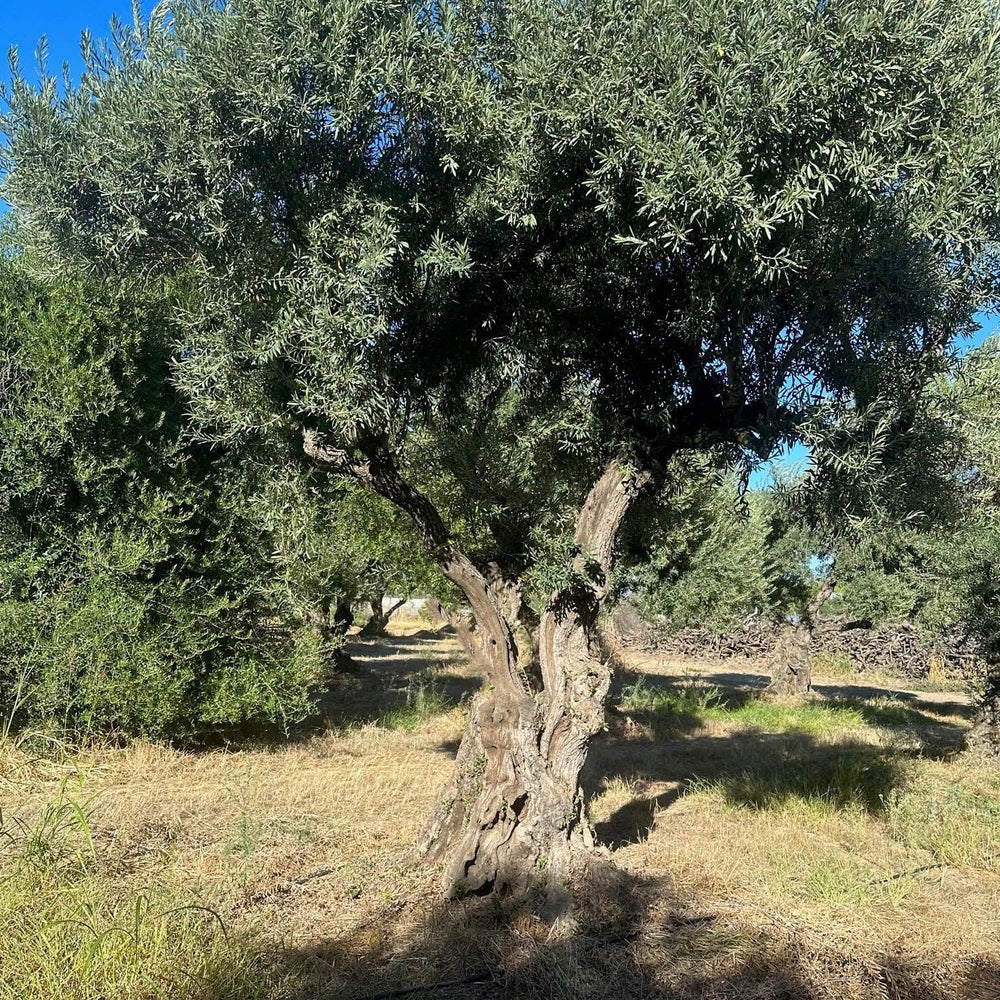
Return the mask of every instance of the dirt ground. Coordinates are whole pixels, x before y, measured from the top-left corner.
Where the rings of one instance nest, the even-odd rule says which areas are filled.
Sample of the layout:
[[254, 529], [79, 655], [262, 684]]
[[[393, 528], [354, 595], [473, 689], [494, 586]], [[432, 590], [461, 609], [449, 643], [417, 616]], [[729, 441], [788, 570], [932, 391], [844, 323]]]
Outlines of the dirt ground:
[[[28, 937], [58, 922], [32, 923], [30, 895], [21, 900], [0, 945], [0, 997], [33, 996], [23, 965], [51, 961], [65, 997], [144, 997], [375, 998], [426, 985], [414, 997], [639, 997], [676, 998], [1000, 1000], [1000, 775], [962, 751], [971, 708], [961, 691], [921, 691], [842, 678], [818, 678], [809, 705], [771, 705], [757, 697], [764, 678], [753, 670], [625, 657], [605, 732], [594, 747], [584, 776], [603, 856], [576, 891], [577, 903], [553, 929], [526, 903], [483, 898], [446, 903], [435, 870], [422, 863], [411, 847], [449, 774], [464, 718], [463, 703], [478, 687], [451, 635], [417, 621], [394, 624], [394, 637], [348, 648], [360, 670], [329, 689], [319, 723], [291, 738], [192, 753], [146, 742], [41, 753], [25, 741], [0, 753], [0, 828], [11, 843], [55, 802], [70, 802], [86, 815], [88, 877], [112, 912], [159, 892], [183, 907], [204, 907], [225, 931], [219, 979], [173, 976], [188, 954], [172, 958], [155, 993], [126, 965], [94, 986], [93, 958], [84, 971], [73, 938], [35, 954]], [[69, 882], [45, 906], [84, 905]]]

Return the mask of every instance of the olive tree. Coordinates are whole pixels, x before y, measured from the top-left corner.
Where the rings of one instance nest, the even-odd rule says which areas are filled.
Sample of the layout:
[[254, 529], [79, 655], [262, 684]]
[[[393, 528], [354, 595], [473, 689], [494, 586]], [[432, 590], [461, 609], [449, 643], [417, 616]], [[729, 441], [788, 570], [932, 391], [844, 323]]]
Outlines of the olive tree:
[[349, 665], [340, 647], [351, 626], [355, 624], [356, 605], [363, 602], [371, 606], [371, 616], [361, 632], [367, 636], [383, 634], [393, 609], [383, 609], [385, 594], [422, 595], [438, 594], [441, 579], [408, 519], [399, 510], [357, 482], [312, 473], [287, 462], [271, 470], [252, 500], [253, 513], [272, 539], [272, 564], [277, 584], [301, 618], [313, 628], [331, 660]]
[[950, 404], [963, 446], [962, 460], [955, 466], [955, 478], [964, 504], [945, 545], [931, 553], [931, 568], [945, 592], [953, 595], [964, 631], [980, 645], [981, 666], [969, 680], [979, 717], [969, 740], [1000, 760], [1000, 579], [997, 572], [1000, 565], [1000, 344], [993, 338], [965, 359], [955, 378], [940, 386], [941, 396]]
[[[38, 254], [53, 266], [176, 276], [191, 286], [175, 373], [204, 432], [235, 447], [254, 434], [285, 440], [319, 468], [354, 478], [408, 514], [444, 576], [463, 592], [476, 618], [485, 688], [473, 702], [453, 781], [428, 827], [424, 842], [456, 891], [481, 892], [568, 872], [575, 849], [593, 842], [578, 778], [591, 737], [600, 729], [611, 674], [594, 638], [622, 519], [680, 451], [717, 448], [734, 458], [790, 441], [821, 398], [843, 401], [910, 383], [898, 375], [945, 344], [997, 295], [995, 245], [1000, 162], [998, 28], [990, 0], [833, 0], [750, 5], [723, 0], [619, 0], [456, 3], [239, 0], [159, 4], [150, 23], [115, 28], [113, 44], [84, 43], [88, 69], [77, 87], [15, 77], [9, 95], [6, 195]], [[408, 444], [424, 427], [440, 438], [475, 414], [480, 441], [509, 442], [511, 412], [548, 416], [563, 440], [544, 472], [577, 511], [537, 627], [537, 666], [516, 636], [522, 566], [533, 559], [522, 509], [496, 483], [496, 559], [477, 558], [409, 471]]]
[[777, 484], [772, 499], [774, 539], [802, 536], [799, 543], [811, 546], [816, 574], [814, 585], [802, 593], [793, 618], [782, 631], [772, 659], [770, 691], [784, 695], [802, 695], [811, 688], [810, 646], [819, 623], [819, 613], [836, 594], [839, 607], [857, 611], [873, 605], [873, 593], [860, 602], [856, 598], [866, 566], [884, 579], [894, 578], [907, 562], [914, 570], [918, 551], [933, 548], [940, 533], [951, 529], [962, 517], [967, 503], [957, 474], [966, 452], [953, 401], [939, 390], [950, 379], [956, 360], [950, 352], [929, 353], [906, 370], [887, 373], [895, 383], [888, 392], [879, 377], [876, 391], [856, 392], [854, 401], [823, 400], [800, 428], [811, 449], [809, 468], [801, 477]]
[[731, 630], [752, 617], [778, 622], [808, 600], [815, 581], [810, 562], [816, 551], [814, 540], [798, 521], [787, 516], [789, 509], [781, 500], [783, 496], [773, 485], [759, 489], [748, 489], [728, 471], [686, 463], [684, 467], [671, 469], [672, 488], [667, 486], [664, 495], [644, 498], [627, 525], [620, 543], [618, 584], [645, 619], [654, 619], [675, 630], [698, 626], [720, 632]]

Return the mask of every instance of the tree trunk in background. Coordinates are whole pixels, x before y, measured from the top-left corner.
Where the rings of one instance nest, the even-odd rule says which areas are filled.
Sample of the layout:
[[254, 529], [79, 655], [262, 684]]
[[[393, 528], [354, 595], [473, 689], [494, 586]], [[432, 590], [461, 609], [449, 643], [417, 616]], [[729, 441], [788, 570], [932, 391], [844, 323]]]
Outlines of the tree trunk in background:
[[982, 692], [978, 699], [978, 709], [975, 722], [967, 737], [969, 747], [989, 756], [1000, 763], [1000, 664], [992, 663], [987, 666], [987, 674], [984, 680]]
[[387, 610], [384, 609], [384, 595], [380, 594], [370, 599], [371, 616], [358, 635], [366, 638], [382, 636], [386, 634], [388, 624], [392, 615], [407, 601], [403, 599], [398, 601]]
[[792, 697], [805, 695], [811, 688], [811, 663], [810, 648], [820, 609], [832, 595], [837, 583], [832, 575], [824, 580], [816, 594], [805, 608], [797, 623], [787, 625], [779, 635], [771, 660], [771, 680], [767, 690], [772, 694]]
[[587, 582], [571, 591], [552, 594], [540, 625], [541, 690], [532, 693], [519, 664], [513, 629], [501, 608], [500, 590], [480, 574], [466, 591], [475, 613], [483, 654], [497, 659], [488, 676], [488, 688], [474, 700], [452, 783], [421, 839], [430, 859], [446, 861], [445, 880], [453, 893], [466, 894], [508, 889], [523, 890], [536, 881], [560, 883], [569, 870], [575, 847], [594, 845], [578, 781], [591, 737], [602, 728], [611, 668], [600, 660], [596, 631], [617, 531], [629, 506], [647, 480], [612, 463], [590, 493], [578, 519], [576, 569]]
[[350, 601], [345, 595], [338, 598], [332, 621], [330, 615], [332, 599], [327, 597], [319, 607], [306, 612], [304, 617], [306, 622], [317, 635], [326, 660], [339, 670], [356, 670], [358, 665], [341, 648], [345, 636], [355, 621]]
[[347, 596], [341, 596], [338, 600], [335, 611], [333, 624], [336, 635], [346, 635], [350, 628], [354, 625], [355, 619], [352, 602]]

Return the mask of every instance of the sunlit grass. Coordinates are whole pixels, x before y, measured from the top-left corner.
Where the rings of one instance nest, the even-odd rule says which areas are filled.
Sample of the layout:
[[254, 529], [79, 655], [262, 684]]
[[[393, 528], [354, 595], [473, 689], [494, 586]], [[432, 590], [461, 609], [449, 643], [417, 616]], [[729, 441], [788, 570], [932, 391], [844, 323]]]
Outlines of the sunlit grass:
[[109, 870], [96, 848], [91, 830], [88, 801], [64, 781], [53, 799], [31, 820], [0, 815], [0, 927], [4, 928], [0, 950], [0, 999], [5, 1000], [143, 1000], [164, 997], [180, 1000], [255, 1000], [268, 994], [267, 966], [245, 929], [233, 935], [218, 912], [196, 896], [156, 883], [136, 892]]
[[879, 724], [863, 706], [854, 703], [810, 701], [798, 704], [770, 700], [755, 692], [740, 701], [726, 700], [716, 688], [693, 684], [652, 687], [641, 678], [624, 688], [619, 704], [620, 709], [648, 722], [659, 736], [672, 731], [682, 731], [709, 721], [724, 722], [734, 729], [773, 733], [792, 732], [826, 736], [837, 732]]
[[908, 847], [929, 851], [941, 864], [1000, 872], [1000, 775], [971, 771], [966, 775], [923, 772], [909, 786], [894, 793], [887, 801], [887, 818], [892, 836]]
[[706, 714], [708, 718], [730, 722], [739, 728], [769, 733], [792, 732], [810, 733], [816, 735], [827, 735], [841, 730], [862, 728], [867, 724], [863, 712], [853, 705], [808, 702], [800, 705], [774, 702], [757, 697], [733, 708], [720, 704], [711, 706]]
[[[412, 844], [453, 768], [451, 744], [462, 735], [464, 688], [435, 669], [374, 678], [341, 703], [346, 722], [302, 740], [193, 753], [144, 742], [77, 746], [24, 733], [0, 744], [0, 1000], [165, 1000], [278, 1000], [291, 997], [356, 996], [481, 972], [484, 948], [514, 968], [538, 929], [533, 918], [505, 939], [493, 916], [480, 927], [464, 911], [442, 908], [455, 924], [422, 918], [424, 902], [437, 905], [441, 888], [413, 859]], [[715, 689], [683, 675], [650, 675], [627, 688], [619, 707], [632, 721], [604, 735], [592, 756], [590, 816], [617, 872], [642, 879], [650, 917], [639, 938], [650, 970], [688, 966], [696, 978], [716, 959], [732, 964], [734, 949], [764, 963], [769, 978], [782, 960], [777, 942], [790, 932], [810, 956], [830, 946], [829, 995], [859, 997], [842, 989], [845, 964], [911, 947], [931, 955], [994, 954], [1000, 775], [963, 757], [926, 752], [927, 731], [951, 714], [886, 696], [853, 701], [773, 702], [745, 690]], [[581, 949], [603, 956], [608, 951], [609, 897], [597, 895], [598, 929], [577, 932], [571, 952], [544, 950], [557, 964], [551, 980], [533, 964], [530, 971], [548, 996], [562, 996]], [[599, 995], [624, 994], [609, 976]], [[649, 734], [669, 734], [670, 744], [650, 746]]]

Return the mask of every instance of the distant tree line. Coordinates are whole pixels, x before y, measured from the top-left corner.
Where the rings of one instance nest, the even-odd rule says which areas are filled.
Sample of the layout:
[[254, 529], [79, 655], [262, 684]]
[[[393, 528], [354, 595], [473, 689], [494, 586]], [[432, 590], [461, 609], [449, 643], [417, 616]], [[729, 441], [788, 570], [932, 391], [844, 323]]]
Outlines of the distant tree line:
[[[751, 490], [730, 471], [707, 463], [688, 464], [673, 494], [648, 517], [634, 521], [623, 535], [626, 559], [618, 581], [619, 594], [627, 597], [646, 619], [674, 632], [696, 626], [720, 633], [733, 630], [752, 617], [775, 625], [798, 621], [814, 612], [872, 626], [908, 623], [929, 640], [947, 635], [967, 637], [989, 658], [997, 643], [993, 603], [996, 556], [1000, 549], [1000, 345], [992, 339], [955, 360], [952, 368], [928, 382], [904, 452], [892, 459], [896, 471], [868, 452], [857, 463], [832, 463], [830, 452], [816, 453], [818, 466], [776, 471], [776, 482]], [[857, 505], [857, 485], [865, 483], [867, 502]], [[982, 677], [969, 677], [980, 696]], [[878, 434], [863, 438], [867, 450]], [[887, 470], [889, 480], [873, 482]]]

